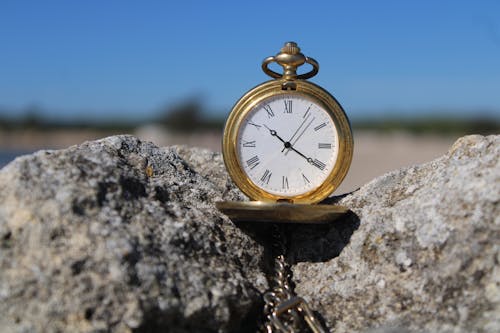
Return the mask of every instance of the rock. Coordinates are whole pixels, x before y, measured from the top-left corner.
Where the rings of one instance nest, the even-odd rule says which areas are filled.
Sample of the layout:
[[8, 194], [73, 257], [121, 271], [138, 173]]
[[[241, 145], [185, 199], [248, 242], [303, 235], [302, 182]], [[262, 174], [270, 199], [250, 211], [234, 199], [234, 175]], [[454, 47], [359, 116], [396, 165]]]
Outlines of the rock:
[[[468, 136], [458, 140], [446, 155], [429, 163], [394, 171], [376, 179], [338, 202], [349, 207], [354, 213], [351, 217], [351, 230], [342, 222], [344, 233], [353, 235], [338, 257], [325, 259], [320, 251], [310, 251], [304, 256], [305, 244], [316, 244], [330, 239], [342, 244], [338, 227], [306, 236], [297, 231], [294, 237], [298, 240], [292, 254], [300, 259], [293, 268], [297, 292], [312, 302], [311, 306], [323, 315], [329, 327], [338, 333], [362, 331], [373, 327], [401, 327], [408, 331], [441, 332], [500, 332], [500, 136]], [[328, 242], [325, 246], [331, 249], [336, 246]]]
[[[255, 312], [261, 312], [261, 294], [267, 287], [267, 281], [261, 270], [264, 248], [215, 210], [213, 202], [217, 200], [239, 200], [244, 198], [231, 184], [223, 169], [220, 156], [207, 151], [178, 148], [159, 148], [130, 136], [116, 136], [58, 151], [44, 151], [17, 159], [0, 171], [0, 326], [4, 332], [130, 332], [169, 331], [174, 332], [195, 331], [206, 332], [255, 331]], [[179, 156], [181, 152], [192, 157], [193, 165]], [[204, 164], [208, 165], [201, 173], [194, 170]]]
[[[130, 136], [115, 136], [58, 151], [46, 151], [17, 159], [0, 171], [0, 326], [6, 332], [188, 332], [250, 332], [256, 330], [263, 304], [261, 297], [267, 286], [270, 244], [264, 225], [236, 225], [214, 209], [214, 202], [220, 200], [246, 200], [229, 180], [220, 155], [202, 149], [179, 147], [159, 148]], [[308, 226], [288, 226], [289, 254], [296, 289], [322, 317], [327, 326], [336, 332], [411, 332], [418, 331], [441, 332], [500, 332], [500, 217], [498, 205], [500, 194], [500, 136], [471, 136], [460, 139], [446, 155], [432, 162], [395, 171], [374, 180], [354, 193], [328, 199], [327, 203], [338, 202], [351, 208], [352, 213], [330, 225]]]

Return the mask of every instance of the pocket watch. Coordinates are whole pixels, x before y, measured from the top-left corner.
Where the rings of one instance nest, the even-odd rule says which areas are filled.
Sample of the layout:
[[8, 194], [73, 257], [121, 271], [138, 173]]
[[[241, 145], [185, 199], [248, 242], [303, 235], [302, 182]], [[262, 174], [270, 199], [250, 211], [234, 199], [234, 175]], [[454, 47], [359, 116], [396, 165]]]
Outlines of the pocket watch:
[[[346, 207], [322, 204], [318, 204], [335, 190], [347, 174], [353, 156], [353, 142], [351, 129], [347, 116], [335, 98], [324, 89], [306, 80], [316, 75], [319, 69], [318, 62], [302, 54], [296, 43], [288, 41], [277, 55], [266, 58], [262, 64], [263, 71], [274, 79], [253, 88], [237, 101], [226, 122], [223, 137], [223, 158], [229, 174], [234, 182], [252, 201], [242, 202], [216, 202], [217, 208], [235, 221], [264, 222], [273, 222], [274, 254], [274, 277], [270, 279], [270, 289], [264, 295], [264, 317], [261, 328], [266, 332], [301, 332], [305, 329], [317, 333], [327, 332], [305, 300], [295, 294], [290, 278], [290, 268], [286, 260], [286, 236], [283, 223], [324, 223], [331, 222], [348, 211]], [[313, 67], [309, 72], [297, 75], [297, 68], [307, 63]], [[283, 67], [283, 73], [279, 74], [268, 67], [274, 62]]]
[[[315, 207], [298, 206], [295, 204], [316, 204], [331, 194], [340, 184], [348, 172], [353, 153], [353, 139], [349, 121], [342, 107], [332, 95], [319, 86], [306, 80], [318, 74], [319, 66], [317, 61], [302, 54], [297, 44], [293, 42], [286, 42], [278, 54], [264, 59], [262, 66], [263, 71], [274, 79], [263, 83], [250, 90], [239, 99], [232, 109], [226, 122], [223, 135], [223, 157], [229, 175], [242, 192], [250, 198], [251, 202], [217, 204], [227, 214], [241, 216], [241, 208], [253, 219], [276, 219], [279, 215], [284, 221], [299, 220], [305, 218], [297, 215], [319, 215], [324, 217], [325, 211], [338, 211], [339, 206]], [[313, 68], [308, 72], [298, 75], [297, 68], [307, 63]], [[277, 73], [269, 68], [270, 63], [276, 63], [283, 67], [283, 74]]]

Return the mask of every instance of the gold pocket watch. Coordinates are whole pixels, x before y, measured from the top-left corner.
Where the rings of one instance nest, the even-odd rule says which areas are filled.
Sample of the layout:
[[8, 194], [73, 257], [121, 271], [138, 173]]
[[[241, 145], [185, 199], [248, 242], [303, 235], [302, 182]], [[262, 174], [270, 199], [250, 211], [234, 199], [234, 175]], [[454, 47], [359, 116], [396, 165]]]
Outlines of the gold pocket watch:
[[[319, 69], [318, 61], [303, 55], [295, 42], [287, 42], [277, 55], [266, 58], [262, 64], [263, 71], [274, 79], [263, 83], [250, 90], [237, 101], [226, 122], [223, 137], [223, 154], [225, 165], [232, 179], [242, 192], [250, 198], [251, 202], [228, 202], [218, 203], [217, 207], [229, 216], [238, 220], [270, 221], [275, 222], [306, 222], [324, 222], [347, 210], [343, 207], [328, 205], [314, 205], [329, 196], [340, 184], [348, 172], [353, 153], [353, 144], [352, 133], [348, 119], [341, 106], [332, 95], [319, 86], [306, 80], [316, 75]], [[307, 63], [313, 67], [309, 72], [297, 75], [297, 68]], [[283, 74], [278, 73], [267, 67], [274, 62], [283, 67]]]

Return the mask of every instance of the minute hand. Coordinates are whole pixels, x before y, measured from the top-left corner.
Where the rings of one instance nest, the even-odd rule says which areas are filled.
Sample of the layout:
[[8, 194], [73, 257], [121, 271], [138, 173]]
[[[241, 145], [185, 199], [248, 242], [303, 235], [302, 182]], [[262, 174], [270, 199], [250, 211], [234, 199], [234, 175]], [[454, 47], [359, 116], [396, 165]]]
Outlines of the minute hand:
[[292, 146], [288, 147], [306, 160], [307, 162], [312, 165], [319, 168], [319, 169], [323, 170], [325, 166], [320, 164], [319, 163], [317, 160], [313, 160], [312, 158], [306, 156], [297, 150]]
[[305, 159], [309, 162], [311, 159], [306, 156], [297, 150], [292, 146], [290, 146], [291, 151], [292, 150]]

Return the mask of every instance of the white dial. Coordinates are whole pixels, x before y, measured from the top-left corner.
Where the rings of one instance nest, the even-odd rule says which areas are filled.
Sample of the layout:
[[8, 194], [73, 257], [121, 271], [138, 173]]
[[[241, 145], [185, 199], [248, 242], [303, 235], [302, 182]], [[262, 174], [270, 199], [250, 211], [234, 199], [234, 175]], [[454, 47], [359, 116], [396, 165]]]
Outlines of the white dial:
[[237, 154], [240, 165], [250, 180], [260, 188], [269, 193], [280, 196], [287, 197], [300, 195], [316, 189], [324, 182], [335, 166], [338, 155], [338, 133], [333, 120], [327, 111], [320, 105], [313, 100], [299, 94], [287, 93], [273, 96], [263, 100], [250, 111], [242, 122], [237, 137]]

